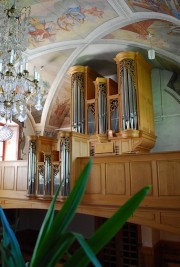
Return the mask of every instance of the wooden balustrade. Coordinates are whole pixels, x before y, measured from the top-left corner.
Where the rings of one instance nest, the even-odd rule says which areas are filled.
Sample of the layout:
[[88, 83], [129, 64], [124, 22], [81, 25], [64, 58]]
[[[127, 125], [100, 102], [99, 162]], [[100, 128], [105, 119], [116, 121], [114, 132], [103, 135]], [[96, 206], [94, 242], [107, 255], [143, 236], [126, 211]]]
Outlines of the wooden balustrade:
[[[93, 165], [84, 197], [82, 202], [78, 209], [79, 213], [89, 214], [102, 217], [109, 217], [132, 195], [142, 187], [148, 184], [152, 184], [152, 189], [150, 193], [145, 199], [129, 221], [140, 224], [175, 233], [180, 234], [180, 152], [163, 152], [165, 153], [129, 154], [114, 156], [98, 156], [93, 158]], [[37, 196], [28, 196], [27, 191], [28, 186], [27, 181], [27, 161], [6, 161], [0, 163], [0, 205], [4, 208], [35, 208], [46, 209], [49, 207], [50, 199], [42, 195], [40, 198]], [[77, 177], [87, 162], [90, 157], [82, 157], [76, 159], [74, 171], [74, 177]], [[63, 199], [59, 198], [57, 202], [56, 208], [60, 209], [63, 203]], [[72, 186], [75, 181], [73, 180]]]
[[[142, 203], [140, 207], [130, 219], [131, 222], [133, 222], [169, 231], [180, 234], [180, 152], [163, 152], [165, 153], [131, 154], [126, 154], [118, 156], [99, 156], [93, 158], [93, 164], [86, 191], [81, 205], [90, 205], [89, 211], [82, 209], [82, 212], [104, 217], [110, 217], [118, 207], [122, 205], [131, 196], [145, 185], [152, 184], [152, 190]], [[76, 178], [85, 165], [89, 158], [78, 158], [76, 166]]]

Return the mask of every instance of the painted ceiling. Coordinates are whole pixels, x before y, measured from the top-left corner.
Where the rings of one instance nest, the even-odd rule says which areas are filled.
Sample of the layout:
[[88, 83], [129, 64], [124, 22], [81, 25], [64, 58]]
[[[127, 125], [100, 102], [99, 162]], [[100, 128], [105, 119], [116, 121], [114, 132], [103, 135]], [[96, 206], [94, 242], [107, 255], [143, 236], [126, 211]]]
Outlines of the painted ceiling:
[[54, 130], [60, 128], [66, 128], [70, 126], [70, 78], [68, 74], [68, 69], [73, 65], [79, 64], [89, 66], [95, 69], [96, 71], [105, 76], [116, 74], [116, 65], [113, 59], [118, 52], [127, 50], [132, 51], [140, 51], [146, 59], [147, 57], [147, 50], [152, 46], [156, 52], [156, 59], [150, 62], [154, 68], [161, 68], [170, 70], [179, 74], [180, 52], [180, 0], [97, 0], [25, 0], [22, 5], [31, 5], [31, 14], [28, 31], [28, 48], [26, 52], [30, 63], [31, 67], [36, 66], [39, 70], [41, 75], [43, 99], [43, 110], [38, 112], [33, 109], [29, 114], [34, 130], [41, 129], [45, 135], [51, 135]]

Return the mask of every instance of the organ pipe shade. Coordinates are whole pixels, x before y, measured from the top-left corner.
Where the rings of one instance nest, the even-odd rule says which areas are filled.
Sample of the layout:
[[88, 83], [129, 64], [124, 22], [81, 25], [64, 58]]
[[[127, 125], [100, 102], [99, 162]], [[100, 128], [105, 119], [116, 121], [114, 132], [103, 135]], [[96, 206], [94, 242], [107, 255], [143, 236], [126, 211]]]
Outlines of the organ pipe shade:
[[119, 130], [119, 112], [118, 99], [112, 99], [110, 102], [110, 129], [116, 132], [120, 131]]
[[96, 132], [96, 127], [95, 112], [95, 104], [93, 103], [91, 104], [89, 104], [87, 108], [88, 110], [88, 134], [95, 134]]

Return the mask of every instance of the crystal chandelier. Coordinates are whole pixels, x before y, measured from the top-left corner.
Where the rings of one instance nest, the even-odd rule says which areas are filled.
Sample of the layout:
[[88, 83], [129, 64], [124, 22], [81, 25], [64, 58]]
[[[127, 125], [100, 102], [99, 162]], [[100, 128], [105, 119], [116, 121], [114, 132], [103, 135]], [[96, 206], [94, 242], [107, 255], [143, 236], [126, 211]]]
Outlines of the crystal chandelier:
[[40, 87], [40, 76], [34, 67], [34, 74], [32, 79], [29, 78], [28, 63], [27, 58], [24, 58], [23, 53], [27, 47], [27, 35], [30, 12], [30, 7], [25, 7], [21, 8], [17, 8], [14, 0], [10, 7], [6, 6], [10, 1], [1, 1], [0, 6], [0, 120], [5, 119], [6, 123], [12, 121], [12, 117], [17, 118], [20, 122], [24, 122], [27, 118], [27, 105], [33, 105], [37, 111], [42, 109], [41, 101], [42, 97]]

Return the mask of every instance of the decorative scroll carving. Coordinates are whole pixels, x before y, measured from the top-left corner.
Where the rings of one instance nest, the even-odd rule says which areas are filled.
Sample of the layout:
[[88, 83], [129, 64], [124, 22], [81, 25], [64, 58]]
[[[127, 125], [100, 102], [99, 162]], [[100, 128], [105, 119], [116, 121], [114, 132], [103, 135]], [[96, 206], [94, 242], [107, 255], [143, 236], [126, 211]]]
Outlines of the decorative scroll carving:
[[36, 170], [37, 164], [36, 147], [36, 140], [30, 140], [29, 143], [28, 161], [28, 174], [27, 172], [28, 180], [28, 194], [30, 195], [34, 195], [36, 190]]
[[118, 99], [111, 99], [110, 102], [110, 129], [116, 132], [120, 131], [119, 130], [119, 108]]
[[88, 113], [87, 111], [88, 117], [88, 134], [95, 134], [96, 132], [96, 128], [95, 113], [95, 103], [92, 103], [87, 105]]
[[73, 130], [80, 133], [84, 133], [85, 129], [84, 122], [84, 73], [78, 73], [80, 72], [72, 74], [71, 87], [72, 85], [72, 103], [73, 109], [72, 124]]
[[95, 103], [91, 103], [93, 104], [88, 104], [88, 111], [90, 111], [95, 117]]
[[59, 164], [53, 164], [52, 166], [53, 180], [54, 181], [53, 184], [53, 193], [55, 194], [56, 191], [60, 183], [60, 171]]
[[111, 99], [110, 102], [110, 113], [114, 112], [118, 107], [118, 99]]

